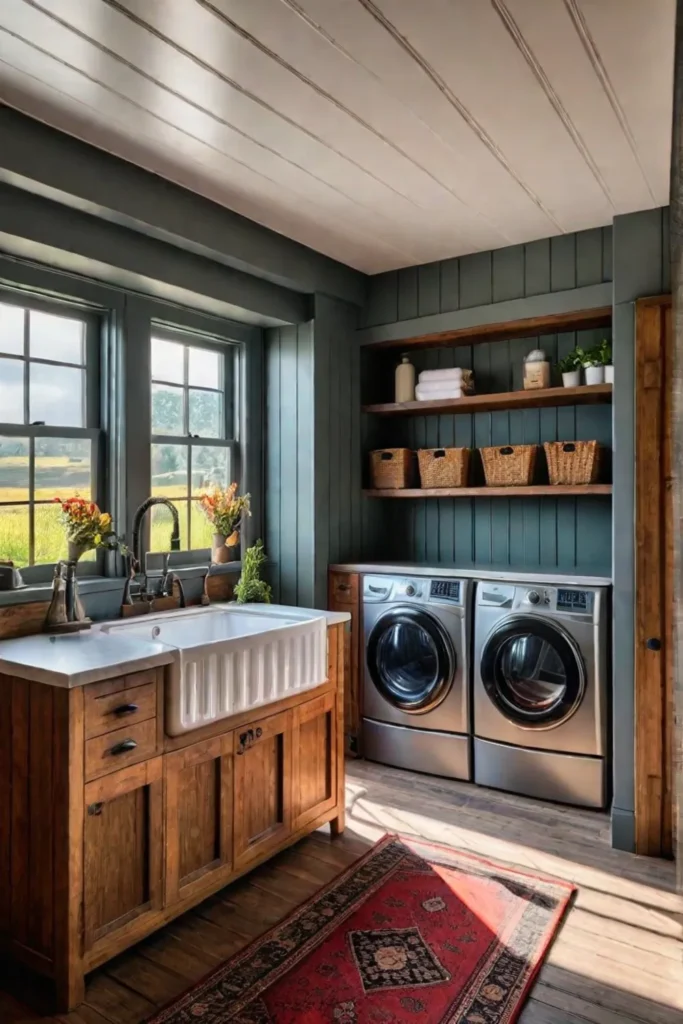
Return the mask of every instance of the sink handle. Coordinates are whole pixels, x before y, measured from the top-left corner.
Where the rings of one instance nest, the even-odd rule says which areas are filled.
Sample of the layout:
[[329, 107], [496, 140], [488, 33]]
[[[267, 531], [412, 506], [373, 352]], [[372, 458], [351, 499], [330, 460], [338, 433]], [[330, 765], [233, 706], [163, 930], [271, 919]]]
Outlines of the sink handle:
[[135, 750], [137, 747], [137, 742], [133, 739], [129, 738], [116, 744], [110, 749], [109, 753], [115, 756]]
[[127, 704], [123, 704], [117, 707], [112, 710], [112, 714], [118, 716], [122, 716], [135, 713], [139, 710], [139, 706], [134, 703], [129, 703]]

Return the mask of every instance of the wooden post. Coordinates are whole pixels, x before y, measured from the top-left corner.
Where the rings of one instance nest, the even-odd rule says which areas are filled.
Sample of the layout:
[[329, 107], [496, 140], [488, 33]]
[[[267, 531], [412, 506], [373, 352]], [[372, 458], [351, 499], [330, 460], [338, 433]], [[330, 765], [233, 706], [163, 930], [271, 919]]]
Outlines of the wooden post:
[[671, 230], [671, 274], [674, 324], [673, 329], [673, 399], [672, 404], [674, 453], [673, 478], [674, 522], [674, 594], [675, 608], [673, 622], [675, 661], [674, 682], [675, 729], [673, 748], [674, 828], [674, 853], [677, 861], [679, 889], [683, 890], [683, 0], [677, 0], [672, 148], [670, 198]]

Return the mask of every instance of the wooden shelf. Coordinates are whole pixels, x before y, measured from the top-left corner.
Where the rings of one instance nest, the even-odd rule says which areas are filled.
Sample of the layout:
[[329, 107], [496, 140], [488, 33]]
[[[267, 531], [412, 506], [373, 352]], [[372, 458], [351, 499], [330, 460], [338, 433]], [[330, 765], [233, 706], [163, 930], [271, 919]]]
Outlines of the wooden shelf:
[[584, 404], [604, 404], [612, 401], [613, 384], [588, 385], [568, 388], [560, 387], [539, 390], [507, 392], [467, 396], [457, 399], [442, 399], [401, 403], [370, 404], [362, 407], [362, 412], [385, 416], [398, 415], [470, 414], [485, 411], [556, 407]]
[[543, 314], [538, 316], [490, 323], [481, 323], [451, 330], [445, 330], [414, 336], [373, 341], [368, 346], [373, 350], [386, 349], [404, 351], [420, 347], [430, 347], [472, 345], [485, 342], [538, 336], [560, 332], [612, 326], [612, 305], [599, 307], [560, 313]]
[[474, 487], [427, 489], [418, 488], [402, 489], [368, 489], [363, 492], [365, 496], [375, 498], [403, 499], [418, 498], [477, 498], [550, 497], [608, 496], [612, 494], [612, 484], [564, 485], [554, 485], [542, 484], [537, 485], [502, 487]]

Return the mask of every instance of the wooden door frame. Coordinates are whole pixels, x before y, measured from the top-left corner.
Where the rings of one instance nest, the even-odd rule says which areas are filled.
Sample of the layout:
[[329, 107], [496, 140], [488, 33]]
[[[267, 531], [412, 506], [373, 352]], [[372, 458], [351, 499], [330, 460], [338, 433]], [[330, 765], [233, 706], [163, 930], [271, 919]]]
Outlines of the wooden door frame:
[[635, 401], [635, 600], [634, 633], [635, 845], [637, 853], [655, 856], [672, 856], [673, 780], [673, 621], [674, 597], [672, 471], [672, 397], [673, 363], [671, 295], [641, 299], [636, 302]]

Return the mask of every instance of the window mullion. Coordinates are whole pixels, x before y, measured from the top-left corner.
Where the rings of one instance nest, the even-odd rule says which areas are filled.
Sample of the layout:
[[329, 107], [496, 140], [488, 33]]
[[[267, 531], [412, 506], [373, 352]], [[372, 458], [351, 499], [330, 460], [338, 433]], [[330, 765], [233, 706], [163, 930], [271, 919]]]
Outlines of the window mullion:
[[24, 393], [23, 397], [24, 401], [24, 422], [27, 426], [30, 422], [30, 403], [29, 399], [30, 391], [30, 374], [29, 341], [29, 311], [27, 307], [24, 311]]
[[32, 567], [35, 563], [35, 437], [29, 437], [29, 500], [28, 504], [29, 516], [29, 551], [28, 564]]

